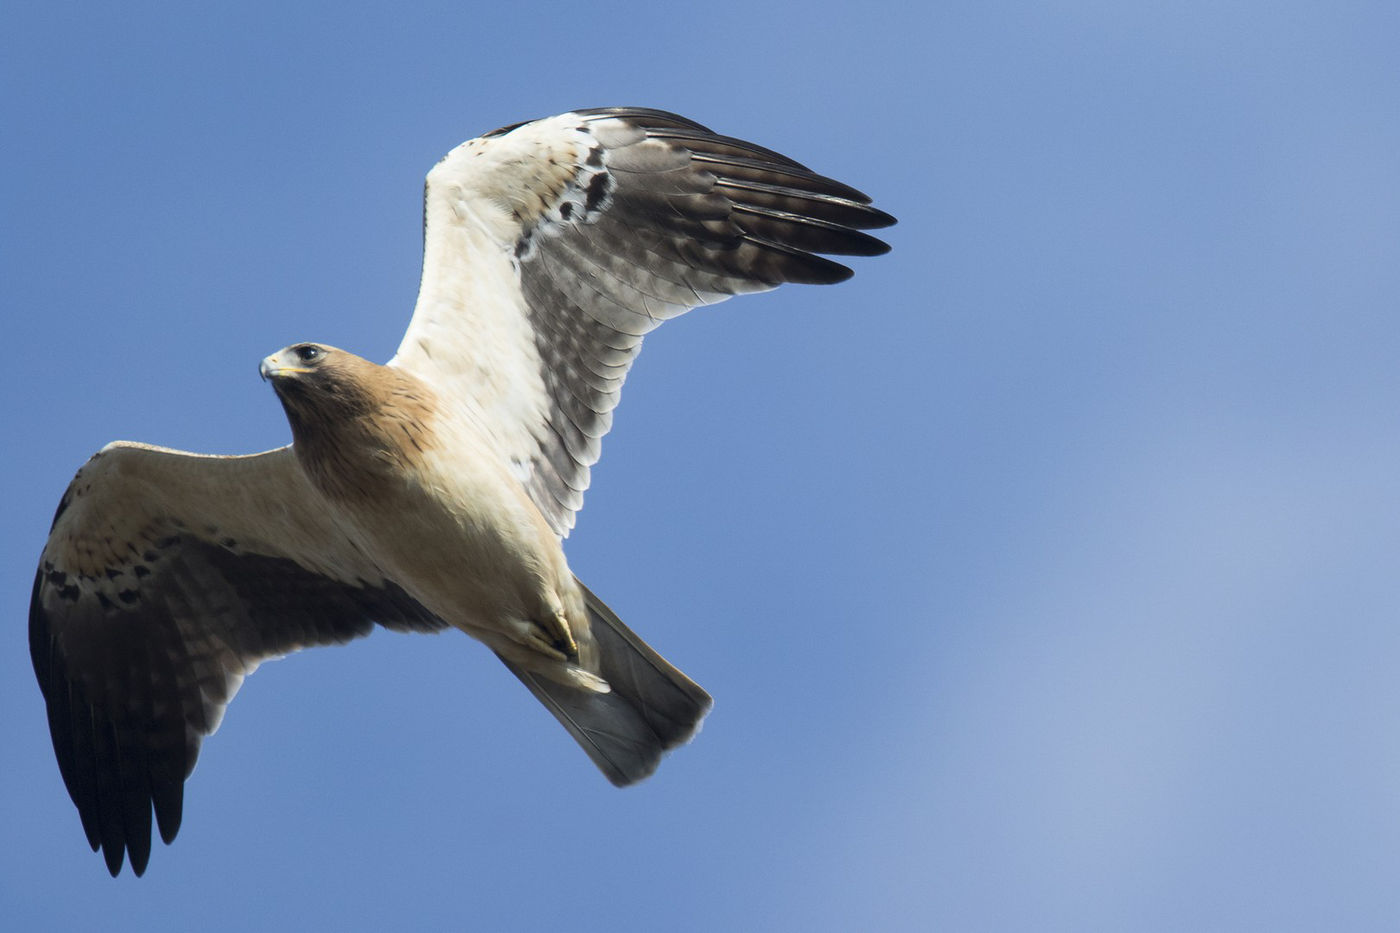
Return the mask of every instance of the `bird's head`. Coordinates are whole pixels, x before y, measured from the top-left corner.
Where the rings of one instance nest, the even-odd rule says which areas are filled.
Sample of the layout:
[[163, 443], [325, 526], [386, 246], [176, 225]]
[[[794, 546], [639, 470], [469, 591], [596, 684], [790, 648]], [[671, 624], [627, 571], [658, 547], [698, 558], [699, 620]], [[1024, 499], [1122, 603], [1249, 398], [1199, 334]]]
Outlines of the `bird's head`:
[[263, 359], [259, 373], [273, 385], [289, 421], [298, 458], [326, 489], [343, 486], [343, 478], [328, 466], [360, 458], [360, 465], [381, 468], [387, 463], [411, 460], [410, 449], [420, 455], [430, 442], [423, 426], [432, 418], [431, 390], [425, 383], [395, 367], [378, 365], [354, 354], [323, 344], [297, 343]]
[[295, 428], [298, 422], [313, 418], [344, 418], [363, 414], [370, 401], [367, 384], [380, 367], [349, 352], [319, 343], [298, 343], [285, 348], [263, 359], [258, 370], [264, 380], [270, 381]]
[[335, 348], [315, 343], [298, 343], [285, 348], [263, 359], [258, 370], [264, 380], [273, 380], [275, 389], [278, 385], [278, 380], [312, 375], [322, 368], [333, 354], [344, 353]]

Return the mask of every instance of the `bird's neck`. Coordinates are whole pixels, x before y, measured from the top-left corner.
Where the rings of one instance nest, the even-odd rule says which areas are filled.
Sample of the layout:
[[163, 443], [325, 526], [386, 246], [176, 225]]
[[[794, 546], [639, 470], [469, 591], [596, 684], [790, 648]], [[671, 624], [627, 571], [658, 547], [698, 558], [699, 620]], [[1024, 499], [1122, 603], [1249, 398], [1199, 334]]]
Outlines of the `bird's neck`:
[[294, 440], [293, 449], [304, 471], [316, 486], [330, 498], [341, 501], [379, 497], [411, 475], [430, 447], [435, 407], [431, 390], [416, 378], [386, 367], [377, 367], [379, 379], [364, 387], [366, 391], [339, 404], [304, 407], [286, 406]]

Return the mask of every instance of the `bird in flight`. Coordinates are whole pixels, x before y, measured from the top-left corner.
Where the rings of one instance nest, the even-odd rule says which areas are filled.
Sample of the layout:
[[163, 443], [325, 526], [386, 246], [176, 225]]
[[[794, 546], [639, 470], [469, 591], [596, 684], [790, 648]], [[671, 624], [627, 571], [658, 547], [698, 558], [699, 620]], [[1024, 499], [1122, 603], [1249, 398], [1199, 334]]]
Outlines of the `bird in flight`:
[[90, 844], [115, 877], [127, 856], [138, 877], [149, 863], [152, 822], [168, 845], [181, 826], [184, 782], [241, 682], [263, 660], [368, 634], [375, 624], [402, 631], [460, 630], [486, 644], [563, 725], [610, 781], [621, 787], [649, 776], [667, 751], [690, 740], [712, 703], [708, 694], [635, 635], [570, 572], [561, 543], [572, 527], [629, 368], [650, 330], [691, 308], [790, 282], [828, 284], [848, 279], [852, 270], [818, 254], [876, 256], [889, 248], [866, 231], [895, 223], [862, 193], [763, 147], [725, 136], [671, 113], [635, 107], [579, 110], [497, 130], [454, 148], [426, 177], [422, 288], [396, 356], [383, 366], [323, 343], [297, 343], [265, 358], [259, 368], [284, 407], [294, 440], [288, 446], [244, 456], [208, 456], [131, 442], [108, 443], [78, 471], [62, 498], [36, 574], [29, 616], [30, 647], [60, 771]]

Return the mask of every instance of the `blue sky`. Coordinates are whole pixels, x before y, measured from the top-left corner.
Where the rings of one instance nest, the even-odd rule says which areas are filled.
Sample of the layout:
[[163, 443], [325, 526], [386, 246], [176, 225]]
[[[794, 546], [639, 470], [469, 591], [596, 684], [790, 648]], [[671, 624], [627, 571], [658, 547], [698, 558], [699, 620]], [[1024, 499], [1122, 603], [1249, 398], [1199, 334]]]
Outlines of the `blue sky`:
[[[739, 4], [696, 5], [27, 4], [9, 11], [0, 47], [0, 275], [4, 416], [0, 629], [0, 917], [24, 930], [471, 929], [673, 930], [1394, 929], [1400, 918], [1400, 180], [1400, 99], [1392, 3]], [[660, 106], [769, 146], [866, 191], [899, 219], [890, 256], [858, 262], [856, 279], [837, 288], [789, 288], [693, 313], [647, 340], [568, 550], [573, 567], [622, 617], [717, 697], [703, 734], [640, 787], [616, 791], [490, 654], [464, 637], [387, 634], [266, 664], [247, 682], [187, 786], [185, 824], [173, 848], [158, 846], [145, 877], [111, 879], [88, 848], [53, 761], [23, 624], [34, 566], [63, 486], [90, 452], [116, 437], [229, 454], [286, 443], [287, 424], [256, 363], [287, 342], [321, 339], [383, 361], [394, 351], [417, 290], [421, 177], [449, 147], [496, 126], [581, 106]]]

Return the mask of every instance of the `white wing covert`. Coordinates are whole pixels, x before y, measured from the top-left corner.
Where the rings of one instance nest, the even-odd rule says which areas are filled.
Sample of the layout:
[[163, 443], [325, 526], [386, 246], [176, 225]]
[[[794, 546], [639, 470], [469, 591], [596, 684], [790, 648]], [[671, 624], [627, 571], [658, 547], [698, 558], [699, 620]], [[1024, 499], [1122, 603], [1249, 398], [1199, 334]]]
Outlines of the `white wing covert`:
[[456, 148], [428, 174], [425, 196], [425, 255], [421, 291], [409, 328], [392, 362], [449, 387], [452, 399], [495, 443], [557, 535], [570, 531], [629, 368], [647, 332], [688, 309], [789, 282], [828, 284], [849, 278], [851, 269], [816, 254], [879, 255], [889, 247], [863, 230], [889, 226], [894, 218], [870, 206], [868, 196], [761, 146], [724, 136], [671, 113], [632, 107], [579, 111], [498, 130]]

